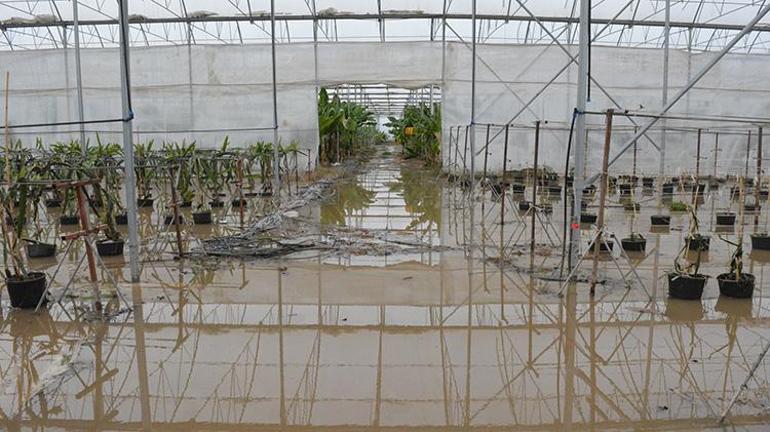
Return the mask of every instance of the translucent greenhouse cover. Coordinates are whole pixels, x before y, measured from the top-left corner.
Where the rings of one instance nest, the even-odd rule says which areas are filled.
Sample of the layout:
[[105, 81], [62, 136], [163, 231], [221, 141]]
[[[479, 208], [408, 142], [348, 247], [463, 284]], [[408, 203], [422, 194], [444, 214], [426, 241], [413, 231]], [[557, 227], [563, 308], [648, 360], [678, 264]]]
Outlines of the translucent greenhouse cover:
[[[540, 162], [562, 167], [566, 138], [576, 99], [576, 27], [565, 19], [576, 14], [574, 1], [479, 0], [477, 13], [495, 17], [478, 20], [476, 133], [470, 141], [465, 131], [470, 122], [471, 91], [470, 0], [447, 0], [447, 26], [441, 25], [444, 1], [406, 1], [386, 0], [378, 1], [280, 0], [277, 4], [276, 60], [279, 137], [282, 142], [297, 141], [309, 156], [301, 164], [313, 165], [318, 147], [317, 95], [319, 87], [352, 84], [380, 90], [384, 86], [413, 89], [438, 87], [442, 106], [442, 155], [446, 169], [453, 169], [466, 141], [477, 142], [477, 166], [481, 166], [487, 123], [499, 125], [515, 119], [511, 135], [512, 167], [531, 165], [534, 120], [544, 121]], [[135, 141], [195, 140], [202, 146], [216, 146], [228, 135], [235, 146], [272, 139], [272, 93], [269, 6], [267, 0], [146, 0], [131, 0], [131, 70]], [[10, 71], [10, 124], [77, 121], [77, 102], [71, 18], [73, 2], [1, 1], [0, 71]], [[611, 108], [654, 111], [662, 105], [662, 1], [596, 1], [593, 13], [593, 33], [597, 45], [592, 51], [592, 109]], [[677, 114], [766, 117], [770, 109], [768, 22], [764, 17], [760, 30], [749, 34], [670, 111]], [[670, 65], [670, 94], [677, 92], [765, 3], [740, 0], [723, 2], [671, 1], [672, 47]], [[116, 1], [84, 0], [78, 3], [82, 47], [84, 118], [90, 120], [121, 117]], [[668, 123], [671, 130], [664, 136], [658, 127], [638, 141], [639, 172], [657, 172], [660, 144], [667, 139], [666, 172], [676, 173], [692, 169], [696, 127], [708, 128], [703, 139], [710, 150], [719, 131], [721, 173], [740, 168], [745, 158], [748, 126]], [[13, 136], [31, 144], [39, 136], [47, 143], [77, 138], [77, 127], [48, 127], [14, 132]], [[597, 168], [602, 134], [602, 118], [589, 117], [588, 173]], [[501, 170], [503, 144], [498, 125], [491, 129], [489, 170]], [[120, 123], [87, 127], [87, 139], [121, 140]], [[616, 140], [628, 140], [640, 123], [620, 118], [616, 125]], [[618, 161], [627, 168], [633, 163], [629, 152]], [[314, 15], [318, 20], [318, 44], [313, 44]], [[440, 43], [445, 29], [448, 44]], [[549, 33], [564, 45], [553, 44]], [[728, 28], [708, 28], [716, 23]], [[609, 24], [623, 18], [625, 24]]]
[[[275, 2], [277, 22], [276, 38], [281, 42], [304, 42], [313, 40], [313, 15], [319, 18], [319, 39], [323, 41], [403, 41], [434, 40], [441, 37], [437, 19], [446, 11], [450, 28], [446, 35], [449, 40], [470, 39], [472, 32], [469, 17], [472, 12], [472, 0], [279, 0]], [[270, 24], [262, 20], [251, 22], [243, 17], [265, 18], [270, 12], [270, 0], [128, 0], [132, 24], [132, 43], [142, 45], [194, 43], [263, 43], [271, 40]], [[479, 0], [476, 7], [479, 41], [487, 43], [549, 43], [550, 39], [529, 18], [530, 14], [536, 16], [564, 41], [572, 42], [575, 36], [562, 19], [577, 16], [579, 0]], [[0, 40], [0, 49], [21, 49], [62, 47], [64, 39], [71, 45], [71, 35], [62, 34], [56, 22], [73, 21], [73, 2], [65, 0], [0, 0], [0, 19], [3, 36]], [[672, 45], [704, 50], [718, 49], [736, 30], [699, 27], [716, 25], [743, 26], [765, 3], [753, 0], [719, 0], [679, 1], [671, 0], [670, 21], [694, 24], [694, 29], [672, 28]], [[646, 22], [663, 22], [666, 0], [607, 0], [593, 2], [592, 19], [603, 22], [623, 20], [625, 25], [611, 24], [609, 31], [602, 32], [596, 43], [623, 46], [659, 46], [663, 39], [661, 26], [646, 26]], [[117, 43], [116, 27], [105, 22], [117, 18], [118, 1], [79, 0], [79, 19], [83, 24], [81, 42], [84, 46], [108, 46]], [[747, 40], [743, 47], [766, 50], [769, 43], [762, 34]], [[188, 18], [197, 19], [189, 26], [183, 21]], [[594, 34], [605, 24], [595, 24]], [[766, 17], [760, 24], [770, 23]]]

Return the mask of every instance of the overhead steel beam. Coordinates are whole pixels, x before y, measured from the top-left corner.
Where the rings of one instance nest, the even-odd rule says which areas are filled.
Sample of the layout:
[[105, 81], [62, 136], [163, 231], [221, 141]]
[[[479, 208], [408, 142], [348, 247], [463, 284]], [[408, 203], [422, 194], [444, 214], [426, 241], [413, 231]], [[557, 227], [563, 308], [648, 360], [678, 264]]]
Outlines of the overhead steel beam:
[[[130, 24], [196, 23], [251, 22], [268, 22], [271, 18], [269, 14], [251, 15], [221, 15], [190, 17], [180, 16], [151, 18], [134, 16], [129, 20]], [[375, 20], [379, 19], [379, 14], [341, 14], [337, 15], [321, 14], [316, 17], [309, 14], [299, 14], [295, 15], [282, 15], [275, 18], [281, 21], [308, 21], [330, 19], [345, 21], [368, 20]], [[462, 20], [472, 20], [473, 14], [461, 13], [433, 14], [411, 13], [383, 13], [383, 18], [402, 20], [429, 20], [433, 19]], [[712, 22], [700, 22], [670, 21], [670, 27], [676, 29], [696, 29], [740, 31], [745, 27], [740, 24], [735, 24]], [[645, 20], [602, 18], [592, 17], [591, 24], [596, 25], [612, 24], [621, 26], [666, 27], [666, 20]], [[75, 25], [72, 19], [52, 22], [16, 22], [0, 23], [0, 30], [20, 28], [59, 27]], [[525, 22], [536, 21], [532, 17], [526, 14], [508, 16], [504, 14], [476, 14], [477, 20], [501, 20]], [[537, 20], [547, 23], [578, 24], [580, 18], [542, 15], [536, 16]], [[80, 20], [80, 25], [118, 25], [118, 19], [107, 19]], [[770, 24], [761, 24], [754, 27], [752, 31], [757, 32], [770, 32]]]

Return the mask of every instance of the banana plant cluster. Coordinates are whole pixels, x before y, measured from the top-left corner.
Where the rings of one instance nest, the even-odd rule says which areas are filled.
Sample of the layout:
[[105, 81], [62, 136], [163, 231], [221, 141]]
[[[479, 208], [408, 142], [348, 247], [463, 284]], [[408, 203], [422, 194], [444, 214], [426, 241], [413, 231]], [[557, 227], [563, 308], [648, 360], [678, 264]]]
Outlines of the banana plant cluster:
[[389, 117], [386, 125], [394, 139], [403, 145], [405, 158], [419, 158], [430, 164], [440, 164], [441, 120], [441, 111], [440, 104], [435, 103], [433, 107], [425, 103], [406, 106], [401, 117]]
[[321, 146], [321, 161], [327, 163], [340, 162], [346, 157], [351, 155], [358, 146], [370, 143], [374, 144], [384, 142], [386, 137], [375, 128], [377, 123], [374, 113], [368, 110], [364, 105], [350, 101], [343, 101], [336, 95], [330, 98], [327, 90], [323, 88], [319, 91], [318, 106], [318, 117]]

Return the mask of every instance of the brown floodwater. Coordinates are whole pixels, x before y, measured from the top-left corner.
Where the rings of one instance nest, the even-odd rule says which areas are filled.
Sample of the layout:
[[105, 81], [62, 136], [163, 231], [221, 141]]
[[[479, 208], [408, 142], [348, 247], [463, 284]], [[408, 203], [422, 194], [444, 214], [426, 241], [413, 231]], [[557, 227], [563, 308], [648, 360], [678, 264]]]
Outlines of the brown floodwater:
[[[597, 260], [599, 280], [594, 298], [589, 297], [592, 256], [578, 268], [578, 283], [563, 284], [561, 201], [555, 196], [553, 214], [536, 220], [535, 253], [530, 255], [530, 214], [518, 212], [518, 197], [495, 198], [489, 189], [469, 200], [465, 190], [419, 164], [380, 151], [358, 174], [341, 180], [333, 197], [298, 210], [296, 218], [322, 232], [333, 229], [362, 239], [381, 232], [412, 239], [418, 246], [385, 253], [378, 249], [307, 250], [268, 260], [199, 258], [174, 260], [175, 232], [158, 224], [158, 215], [148, 209], [141, 212], [143, 243], [141, 283], [130, 284], [127, 257], [105, 259], [98, 270], [101, 296], [112, 319], [96, 322], [82, 311], [94, 300], [80, 245], [54, 259], [32, 261], [32, 268], [50, 273], [63, 264], [52, 289], [58, 294], [72, 281], [63, 302], [38, 313], [11, 309], [4, 291], [0, 311], [0, 430], [239, 430], [477, 429], [566, 431], [577, 430], [767, 430], [770, 426], [769, 360], [762, 361], [721, 426], [717, 422], [770, 340], [770, 315], [764, 295], [770, 275], [770, 255], [751, 251], [748, 233], [765, 230], [768, 215], [763, 212], [756, 227], [752, 215], [746, 215], [744, 271], [755, 274], [757, 284], [753, 300], [721, 298], [713, 277], [728, 270], [731, 248], [719, 235], [735, 242], [738, 230], [715, 229], [714, 214], [731, 206], [728, 186], [708, 193], [698, 211], [702, 231], [711, 233], [711, 250], [701, 257], [701, 272], [710, 275], [702, 301], [668, 300], [665, 278], [687, 234], [688, 214], [673, 215], [670, 229], [651, 231], [649, 215], [659, 212], [656, 197], [638, 194], [644, 202], [638, 215], [624, 210], [615, 193], [607, 206], [608, 231], [622, 239], [633, 229], [647, 237], [646, 253], [623, 258], [618, 250]], [[227, 208], [217, 212], [213, 226], [182, 226], [185, 250], [199, 249], [204, 239], [240, 232], [240, 211]], [[250, 200], [245, 216], [247, 222], [268, 211], [267, 199]], [[134, 310], [127, 313], [109, 282], [113, 277]], [[585, 249], [594, 232], [584, 225], [581, 229]]]

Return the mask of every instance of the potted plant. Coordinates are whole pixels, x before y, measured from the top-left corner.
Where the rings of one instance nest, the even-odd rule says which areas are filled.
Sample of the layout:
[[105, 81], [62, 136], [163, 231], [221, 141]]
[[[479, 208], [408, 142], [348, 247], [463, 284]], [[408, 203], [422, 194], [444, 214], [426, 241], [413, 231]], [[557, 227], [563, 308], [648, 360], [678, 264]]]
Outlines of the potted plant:
[[[21, 308], [35, 308], [42, 301], [46, 288], [46, 273], [29, 271], [26, 264], [22, 246], [25, 227], [27, 220], [29, 186], [23, 182], [28, 180], [28, 167], [23, 163], [5, 167], [6, 171], [10, 171], [11, 184], [0, 186], [0, 199], [3, 211], [2, 223], [3, 259], [5, 271], [6, 286], [10, 299], [12, 307]], [[7, 161], [10, 155], [6, 155]]]
[[40, 202], [43, 198], [46, 189], [41, 185], [36, 185], [29, 186], [30, 194], [28, 200], [31, 213], [31, 219], [34, 229], [31, 235], [24, 239], [27, 243], [26, 247], [28, 258], [48, 258], [54, 256], [57, 248], [55, 243], [48, 243], [43, 240], [48, 239], [53, 228], [52, 224], [47, 224], [44, 226], [41, 222]]
[[100, 182], [94, 185], [95, 192], [101, 197], [103, 205], [99, 209], [97, 213], [100, 221], [105, 227], [102, 233], [103, 237], [96, 241], [96, 247], [100, 256], [122, 256], [125, 242], [121, 234], [117, 229], [118, 217], [125, 214], [120, 198], [122, 179], [120, 171], [122, 165], [114, 149], [111, 153], [101, 155], [96, 165], [101, 173]]
[[138, 195], [137, 204], [140, 207], [152, 207], [154, 202], [152, 193], [154, 183], [158, 175], [156, 159], [153, 149], [155, 141], [151, 140], [146, 143], [137, 143], [134, 147], [135, 171], [136, 175], [137, 195]]
[[742, 259], [743, 255], [742, 244], [742, 235], [739, 235], [739, 241], [734, 243], [722, 237], [722, 240], [735, 247], [735, 251], [733, 252], [730, 263], [730, 272], [718, 275], [716, 278], [719, 286], [720, 294], [730, 297], [739, 298], [751, 298], [753, 294], [755, 283], [755, 278], [752, 274], [743, 272], [743, 264]]
[[646, 238], [639, 233], [635, 231], [635, 223], [639, 210], [638, 203], [635, 203], [632, 197], [632, 209], [633, 213], [630, 220], [630, 234], [628, 237], [621, 239], [621, 245], [624, 251], [631, 252], [644, 252], [646, 248]]
[[668, 273], [668, 286], [669, 296], [673, 298], [688, 300], [693, 300], [700, 299], [708, 276], [700, 273], [700, 266], [702, 249], [696, 249], [696, 260], [687, 263], [686, 256], [691, 240], [694, 236], [699, 235], [698, 230], [698, 222], [697, 217], [692, 209], [690, 211], [691, 216], [690, 227], [687, 240], [679, 252], [674, 261], [674, 271]]
[[194, 224], [210, 224], [212, 221], [212, 214], [209, 197], [209, 193], [212, 188], [216, 188], [218, 184], [216, 178], [217, 174], [213, 166], [212, 160], [206, 155], [199, 154], [194, 157], [192, 164], [193, 176], [195, 180], [195, 185], [193, 197], [193, 211], [192, 215]]

